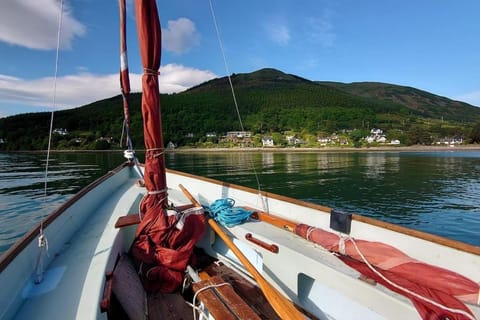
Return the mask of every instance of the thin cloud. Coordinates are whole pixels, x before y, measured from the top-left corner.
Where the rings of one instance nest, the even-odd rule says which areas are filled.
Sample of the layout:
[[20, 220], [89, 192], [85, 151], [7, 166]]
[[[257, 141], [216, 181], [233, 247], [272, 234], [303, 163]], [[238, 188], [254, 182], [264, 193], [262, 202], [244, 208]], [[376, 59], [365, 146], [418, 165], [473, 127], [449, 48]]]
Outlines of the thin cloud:
[[[2, 10], [0, 10], [0, 41], [32, 49], [48, 50], [56, 48], [57, 43], [58, 23], [58, 17], [60, 9], [59, 1], [54, 0], [2, 0]], [[70, 9], [65, 5], [62, 20], [61, 38], [60, 42], [62, 48], [71, 48], [73, 39], [77, 36], [82, 36], [86, 33], [86, 28], [72, 16]]]
[[330, 15], [327, 11], [322, 17], [311, 17], [306, 20], [306, 28], [307, 38], [312, 42], [317, 43], [325, 47], [329, 47], [333, 46], [336, 36], [333, 30], [333, 26], [331, 22]]
[[196, 29], [195, 24], [190, 20], [186, 18], [178, 18], [180, 19], [168, 21], [166, 29], [162, 29], [162, 38], [165, 51], [166, 50], [171, 51], [177, 54], [182, 54], [189, 51], [194, 47], [199, 45], [200, 41], [200, 35]]
[[[88, 73], [80, 73], [78, 74], [61, 77], [57, 79], [56, 100], [56, 109], [63, 109], [75, 107], [120, 94], [118, 74], [100, 75]], [[32, 80], [23, 79], [0, 74], [0, 110], [4, 106], [11, 104], [33, 106], [33, 110], [36, 106], [40, 112], [48, 106], [52, 106], [54, 81], [52, 77], [48, 77]], [[191, 87], [212, 79], [216, 77], [213, 72], [195, 69], [173, 64], [161, 67], [160, 74], [160, 91], [163, 93], [171, 93], [183, 91]], [[141, 74], [130, 74], [132, 92], [141, 92]]]
[[290, 31], [288, 27], [284, 24], [273, 24], [275, 23], [266, 25], [266, 30], [268, 35], [271, 40], [281, 46], [287, 46], [291, 39]]

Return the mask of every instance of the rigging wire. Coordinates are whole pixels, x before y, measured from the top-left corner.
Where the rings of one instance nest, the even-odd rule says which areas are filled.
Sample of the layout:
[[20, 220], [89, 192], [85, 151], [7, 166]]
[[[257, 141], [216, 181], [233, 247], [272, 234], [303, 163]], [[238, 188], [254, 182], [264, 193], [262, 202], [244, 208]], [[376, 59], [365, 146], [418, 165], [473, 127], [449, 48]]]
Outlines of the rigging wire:
[[212, 16], [216, 32], [217, 37], [222, 55], [224, 63], [224, 65], [227, 75], [232, 94], [237, 114], [240, 124], [241, 130], [245, 132], [239, 109], [233, 85], [231, 79], [230, 73], [223, 46], [215, 14], [213, 6], [212, 0], [209, 1]]
[[44, 190], [44, 200], [46, 199], [47, 193], [47, 183], [48, 171], [50, 155], [52, 135], [54, 118], [54, 111], [56, 107], [57, 78], [58, 78], [59, 53], [60, 43], [61, 30], [63, 14], [63, 0], [60, 0], [60, 7], [58, 27], [57, 34], [56, 55], [55, 59], [54, 80], [53, 94], [52, 103], [52, 110], [50, 120], [49, 135], [47, 151], [46, 163], [45, 167]]
[[[225, 53], [221, 38], [221, 37], [217, 21], [213, 4], [213, 0], [209, 0], [211, 12], [216, 33], [222, 55], [225, 69], [229, 83], [234, 103], [240, 125], [242, 131], [245, 131], [242, 119], [238, 105], [233, 85], [231, 78]], [[262, 196], [260, 182], [258, 174], [256, 170], [255, 165], [252, 158], [250, 162], [254, 175], [256, 180], [258, 193], [262, 203], [263, 210], [268, 213], [268, 208], [266, 208], [266, 205]]]
[[[56, 105], [56, 94], [58, 73], [59, 57], [60, 41], [63, 12], [63, 0], [60, 0], [60, 7], [58, 23], [57, 36], [56, 55], [55, 59], [54, 82], [53, 90], [52, 109], [50, 120], [49, 134], [44, 179], [44, 192], [43, 201], [46, 202], [48, 183], [48, 171], [50, 156], [51, 144], [53, 128], [54, 112]], [[45, 259], [44, 255], [48, 253], [48, 240], [43, 231], [43, 218], [40, 223], [38, 242], [38, 246], [39, 250], [35, 267], [35, 272], [34, 283], [38, 284], [43, 281], [44, 267]]]

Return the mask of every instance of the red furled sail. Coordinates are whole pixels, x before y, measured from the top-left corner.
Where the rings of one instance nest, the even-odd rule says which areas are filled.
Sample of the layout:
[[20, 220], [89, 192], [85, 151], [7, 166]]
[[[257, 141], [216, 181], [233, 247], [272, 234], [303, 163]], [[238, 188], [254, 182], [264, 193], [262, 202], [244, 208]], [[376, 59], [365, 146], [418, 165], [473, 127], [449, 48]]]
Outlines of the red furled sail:
[[[295, 234], [320, 245], [330, 251], [338, 253], [341, 260], [368, 277], [373, 279], [392, 290], [410, 298], [424, 319], [444, 319], [439, 316], [449, 314], [448, 319], [466, 319], [465, 314], [451, 313], [445, 309], [421, 299], [417, 296], [425, 297], [439, 305], [452, 309], [459, 309], [471, 315], [470, 311], [461, 301], [478, 305], [480, 288], [479, 284], [455, 272], [421, 262], [410, 257], [396, 248], [383, 243], [348, 238], [342, 239], [339, 235], [304, 224], [298, 224], [295, 228]], [[381, 274], [386, 278], [396, 285], [393, 285], [377, 274]], [[441, 318], [430, 318], [429, 315], [436, 315]], [[370, 264], [374, 271], [366, 264], [365, 260]]]
[[182, 282], [186, 267], [189, 262], [195, 243], [201, 238], [206, 228], [203, 208], [199, 207], [180, 212], [173, 210], [167, 210], [167, 190], [161, 120], [158, 73], [160, 65], [161, 39], [161, 30], [155, 0], [135, 0], [135, 8], [141, 59], [144, 67], [144, 73], [142, 77], [142, 111], [144, 131], [144, 141], [146, 147], [144, 181], [147, 192], [140, 205], [141, 218], [131, 250], [140, 266], [140, 274], [145, 288], [149, 291], [171, 292], [177, 289]]
[[165, 173], [164, 150], [161, 121], [159, 92], [158, 71], [160, 66], [161, 52], [161, 30], [155, 1], [143, 0], [135, 1], [135, 11], [137, 24], [137, 28], [140, 50], [140, 54], [144, 70], [142, 78], [142, 110], [144, 133], [144, 141], [146, 150], [145, 159], [145, 171], [144, 176], [145, 182], [145, 186], [148, 192], [141, 204], [141, 212], [148, 214], [148, 210], [158, 208], [163, 208], [167, 201], [166, 178]]

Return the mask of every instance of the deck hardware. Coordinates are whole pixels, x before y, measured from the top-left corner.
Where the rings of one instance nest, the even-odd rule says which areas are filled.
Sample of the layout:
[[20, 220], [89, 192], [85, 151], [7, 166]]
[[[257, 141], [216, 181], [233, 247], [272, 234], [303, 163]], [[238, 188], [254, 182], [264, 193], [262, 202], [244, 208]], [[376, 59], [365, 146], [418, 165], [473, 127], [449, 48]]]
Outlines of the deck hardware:
[[335, 210], [332, 210], [330, 214], [330, 228], [345, 234], [350, 234], [352, 215], [351, 213], [347, 213]]
[[279, 248], [277, 245], [273, 244], [269, 244], [259, 239], [254, 237], [251, 233], [247, 233], [246, 235], [245, 233], [245, 239], [249, 241], [254, 243], [259, 246], [274, 253], [278, 253], [279, 252]]

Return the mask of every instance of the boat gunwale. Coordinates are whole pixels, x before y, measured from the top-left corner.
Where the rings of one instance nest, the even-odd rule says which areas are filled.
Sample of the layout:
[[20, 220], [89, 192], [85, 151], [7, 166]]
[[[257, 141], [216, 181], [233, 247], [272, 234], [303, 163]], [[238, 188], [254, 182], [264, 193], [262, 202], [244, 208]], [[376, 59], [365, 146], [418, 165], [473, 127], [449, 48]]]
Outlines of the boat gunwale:
[[[373, 218], [352, 213], [352, 220], [368, 224], [417, 238], [471, 254], [480, 255], [480, 247], [470, 244], [436, 235], [383, 221]], [[71, 198], [45, 218], [43, 222], [44, 229], [84, 195], [109, 178], [131, 164], [124, 162], [89, 184], [78, 192]], [[41, 226], [41, 221], [36, 226], [31, 229], [5, 252], [0, 257], [0, 272], [2, 272], [15, 258], [33, 239], [37, 237]], [[218, 180], [171, 169], [167, 169], [167, 172], [174, 174], [191, 178], [251, 193], [258, 193], [258, 190], [252, 188]], [[317, 210], [329, 214], [332, 210], [331, 208], [317, 204], [265, 191], [260, 191], [262, 196]]]
[[[124, 162], [115, 168], [109, 171], [83, 188], [50, 214], [43, 220], [43, 228], [45, 228], [51, 224], [69, 208], [79, 200], [86, 194], [105, 181], [126, 167], [131, 166], [128, 162]], [[0, 257], [0, 272], [6, 269], [11, 262], [38, 236], [42, 222], [39, 222], [22, 237], [17, 241], [5, 252]]]
[[[464, 252], [476, 255], [480, 255], [480, 246], [477, 246], [426, 232], [413, 229], [362, 215], [352, 213], [352, 220], [360, 222], [399, 233], [404, 235], [413, 237]], [[248, 187], [235, 184], [197, 175], [171, 169], [167, 169], [167, 172], [174, 174], [191, 178], [247, 192], [258, 194], [259, 190]], [[265, 197], [270, 198], [313, 209], [329, 214], [331, 213], [332, 208], [309, 202], [265, 191], [260, 191], [260, 194]]]

